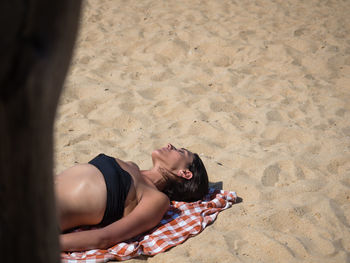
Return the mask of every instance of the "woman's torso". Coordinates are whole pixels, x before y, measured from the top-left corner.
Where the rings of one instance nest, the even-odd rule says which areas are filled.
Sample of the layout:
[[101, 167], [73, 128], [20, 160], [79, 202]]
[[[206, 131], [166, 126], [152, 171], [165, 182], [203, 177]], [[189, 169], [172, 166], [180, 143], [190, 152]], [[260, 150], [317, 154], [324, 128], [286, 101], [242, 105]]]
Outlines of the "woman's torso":
[[[79, 164], [66, 170], [57, 176], [55, 182], [55, 187], [58, 213], [62, 232], [78, 226], [87, 225], [96, 225], [100, 223], [103, 218], [106, 209], [107, 197], [107, 190], [104, 177], [100, 171], [94, 166], [90, 164]], [[151, 185], [144, 180], [137, 165], [133, 163], [115, 159], [122, 169], [129, 173], [132, 179], [130, 187], [125, 199], [123, 216], [128, 215], [137, 205], [143, 196], [153, 192], [158, 191], [156, 187]]]

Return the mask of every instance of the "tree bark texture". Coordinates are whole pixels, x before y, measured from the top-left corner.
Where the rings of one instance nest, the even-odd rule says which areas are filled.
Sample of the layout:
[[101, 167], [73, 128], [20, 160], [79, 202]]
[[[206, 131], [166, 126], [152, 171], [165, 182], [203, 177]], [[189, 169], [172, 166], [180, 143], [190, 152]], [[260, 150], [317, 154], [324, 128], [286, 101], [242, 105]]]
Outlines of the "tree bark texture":
[[70, 60], [77, 30], [80, 10], [80, 0], [61, 0], [57, 1], [41, 0], [5, 0], [0, 2], [0, 243], [0, 262], [59, 262], [58, 222], [56, 216], [53, 181], [53, 127], [56, 109], [59, 97]]

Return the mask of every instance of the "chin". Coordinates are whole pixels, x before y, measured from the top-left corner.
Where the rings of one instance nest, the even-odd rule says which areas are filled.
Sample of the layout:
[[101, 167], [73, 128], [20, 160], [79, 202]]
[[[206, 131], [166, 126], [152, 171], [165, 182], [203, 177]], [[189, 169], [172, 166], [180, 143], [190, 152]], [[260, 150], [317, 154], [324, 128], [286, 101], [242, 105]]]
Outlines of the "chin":
[[153, 150], [151, 154], [151, 155], [153, 162], [158, 159], [162, 159], [165, 158], [161, 156], [164, 156], [165, 153], [162, 148], [159, 149]]
[[157, 150], [153, 150], [151, 154], [152, 159], [154, 159], [158, 157], [161, 153], [160, 154], [160, 149], [155, 149]]

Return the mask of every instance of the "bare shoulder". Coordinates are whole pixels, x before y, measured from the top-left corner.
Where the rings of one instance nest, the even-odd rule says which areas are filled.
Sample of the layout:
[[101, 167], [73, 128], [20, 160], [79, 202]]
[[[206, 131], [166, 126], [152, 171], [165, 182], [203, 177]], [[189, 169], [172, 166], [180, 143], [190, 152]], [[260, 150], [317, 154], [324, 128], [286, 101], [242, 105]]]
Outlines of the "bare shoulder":
[[152, 206], [153, 207], [157, 209], [160, 213], [164, 213], [169, 207], [170, 203], [170, 200], [167, 195], [162, 192], [158, 191], [159, 190], [155, 190], [153, 191], [149, 191], [145, 194], [143, 196], [140, 202], [140, 205], [146, 207]]
[[163, 203], [163, 202], [170, 203], [170, 200], [167, 195], [160, 191], [157, 190], [155, 191], [151, 194], [151, 197], [158, 201], [158, 202]]

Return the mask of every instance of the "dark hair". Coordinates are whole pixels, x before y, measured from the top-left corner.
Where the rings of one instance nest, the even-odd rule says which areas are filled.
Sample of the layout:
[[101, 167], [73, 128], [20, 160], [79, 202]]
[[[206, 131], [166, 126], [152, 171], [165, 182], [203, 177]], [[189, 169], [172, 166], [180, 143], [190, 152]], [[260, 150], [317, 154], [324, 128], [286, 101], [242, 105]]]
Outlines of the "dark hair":
[[192, 162], [188, 168], [192, 173], [192, 179], [177, 178], [176, 180], [171, 180], [167, 185], [163, 191], [169, 198], [170, 200], [175, 201], [182, 201], [191, 202], [195, 201], [200, 200], [208, 193], [208, 187], [209, 183], [206, 169], [203, 163], [198, 154], [194, 153], [194, 157]]

